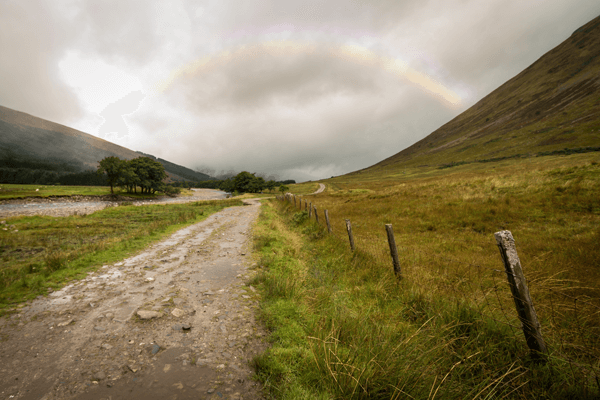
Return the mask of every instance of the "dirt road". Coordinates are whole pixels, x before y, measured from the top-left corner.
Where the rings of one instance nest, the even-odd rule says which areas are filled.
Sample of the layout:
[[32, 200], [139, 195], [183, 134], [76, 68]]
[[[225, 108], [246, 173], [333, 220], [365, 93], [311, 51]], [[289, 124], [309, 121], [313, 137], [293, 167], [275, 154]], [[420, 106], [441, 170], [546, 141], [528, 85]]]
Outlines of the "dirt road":
[[253, 287], [246, 285], [253, 272], [249, 241], [252, 223], [258, 215], [258, 201], [246, 201], [249, 205], [225, 209], [201, 222], [184, 229], [135, 256], [113, 265], [106, 265], [83, 280], [74, 282], [61, 290], [23, 305], [18, 313], [0, 319], [0, 399], [261, 399], [260, 388], [250, 378], [252, 371], [247, 362], [267, 347], [263, 340], [265, 333], [255, 319], [258, 300]]
[[326, 188], [325, 184], [319, 183], [319, 188], [312, 194], [319, 194], [323, 192]]

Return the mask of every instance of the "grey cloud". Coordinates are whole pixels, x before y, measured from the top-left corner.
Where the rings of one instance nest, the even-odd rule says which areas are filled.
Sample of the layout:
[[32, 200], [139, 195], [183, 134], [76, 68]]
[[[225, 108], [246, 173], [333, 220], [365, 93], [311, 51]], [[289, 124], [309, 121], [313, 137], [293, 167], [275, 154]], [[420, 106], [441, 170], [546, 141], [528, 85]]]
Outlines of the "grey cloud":
[[422, 1], [416, 0], [408, 0], [404, 1], [392, 0], [365, 1], [361, 0], [341, 0], [323, 1], [319, 0], [293, 1], [266, 0], [258, 2], [236, 2], [228, 3], [229, 7], [226, 11], [226, 18], [222, 22], [222, 29], [231, 31], [242, 30], [252, 31], [280, 25], [295, 25], [299, 28], [312, 28], [326, 32], [339, 32], [346, 35], [357, 36], [367, 33], [384, 31], [393, 25], [397, 24], [400, 19], [409, 17]]
[[150, 62], [160, 49], [160, 40], [157, 36], [155, 27], [153, 23], [153, 2], [130, 0], [125, 1], [119, 0], [90, 0], [76, 3], [78, 7], [76, 18], [80, 42], [79, 47], [85, 52], [98, 54], [109, 61], [138, 64], [139, 65]]
[[[277, 172], [282, 178], [303, 179], [335, 175], [371, 165], [420, 139], [454, 115], [453, 111], [448, 109], [437, 100], [418, 88], [388, 77], [377, 90], [365, 91], [359, 93], [345, 92], [341, 100], [337, 93], [325, 93], [318, 99], [308, 102], [264, 102], [252, 109], [234, 108], [235, 112], [223, 109], [219, 111], [195, 109], [196, 117], [177, 130], [177, 142], [185, 145], [172, 144], [171, 136], [163, 131], [153, 136], [152, 151], [162, 151], [166, 158], [197, 168], [213, 168], [219, 170], [246, 170], [265, 173]], [[163, 118], [170, 118], [168, 111]], [[138, 117], [140, 123], [146, 119]], [[153, 129], [148, 124], [145, 129]], [[172, 108], [180, 105], [173, 103]], [[168, 98], [159, 101], [168, 102]]]
[[76, 96], [61, 79], [58, 62], [71, 42], [73, 36], [69, 29], [68, 21], [59, 10], [42, 1], [2, 1], [0, 7], [0, 105], [26, 112], [39, 117], [66, 124], [81, 116], [83, 112]]
[[284, 104], [294, 107], [300, 107], [323, 98], [337, 95], [356, 96], [376, 92], [382, 89], [383, 82], [382, 71], [332, 57], [327, 48], [318, 49], [314, 52], [289, 55], [271, 55], [265, 47], [258, 45], [248, 49], [237, 50], [235, 59], [231, 60], [224, 56], [213, 60], [203, 67], [176, 80], [168, 90], [170, 96], [195, 112], [235, 109], [255, 109], [271, 104]]

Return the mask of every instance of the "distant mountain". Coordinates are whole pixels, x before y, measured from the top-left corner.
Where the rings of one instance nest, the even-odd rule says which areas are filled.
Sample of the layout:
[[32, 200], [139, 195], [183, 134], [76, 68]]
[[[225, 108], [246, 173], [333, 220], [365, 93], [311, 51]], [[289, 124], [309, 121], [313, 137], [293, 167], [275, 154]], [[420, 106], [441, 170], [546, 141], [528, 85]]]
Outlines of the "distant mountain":
[[[134, 151], [86, 133], [21, 112], [0, 106], [0, 169], [6, 170], [23, 169], [42, 171], [52, 171], [60, 174], [81, 172], [87, 170], [96, 169], [99, 161], [108, 156], [114, 156], [124, 159], [131, 159], [142, 156], [156, 157]], [[171, 180], [188, 180], [201, 181], [213, 179], [209, 176], [161, 159], [156, 159], [163, 164]]]
[[390, 169], [421, 165], [438, 166], [450, 166], [465, 163], [490, 161], [511, 157], [524, 157], [536, 155], [591, 151], [600, 151], [600, 17], [597, 17], [574, 32], [569, 38], [470, 108], [417, 143], [361, 172], [374, 169]]

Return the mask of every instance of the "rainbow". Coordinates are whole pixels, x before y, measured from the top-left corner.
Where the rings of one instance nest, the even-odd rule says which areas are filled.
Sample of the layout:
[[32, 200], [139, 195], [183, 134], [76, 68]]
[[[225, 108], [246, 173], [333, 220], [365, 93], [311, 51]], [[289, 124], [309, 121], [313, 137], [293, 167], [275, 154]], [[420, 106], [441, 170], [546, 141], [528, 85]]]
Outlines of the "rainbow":
[[[316, 54], [322, 52], [323, 47], [314, 44], [289, 41], [270, 41], [264, 43], [240, 47], [234, 50], [222, 52], [195, 60], [172, 71], [168, 77], [155, 86], [154, 92], [158, 94], [164, 92], [177, 80], [204, 73], [224, 65], [241, 62], [264, 55], [286, 57], [304, 54]], [[364, 47], [356, 45], [343, 45], [334, 47], [328, 47], [324, 53], [328, 56], [349, 62], [381, 69], [420, 88], [426, 93], [436, 98], [450, 108], [460, 108], [462, 101], [461, 97], [455, 92], [429, 76], [411, 68], [404, 62], [396, 58], [380, 55]]]

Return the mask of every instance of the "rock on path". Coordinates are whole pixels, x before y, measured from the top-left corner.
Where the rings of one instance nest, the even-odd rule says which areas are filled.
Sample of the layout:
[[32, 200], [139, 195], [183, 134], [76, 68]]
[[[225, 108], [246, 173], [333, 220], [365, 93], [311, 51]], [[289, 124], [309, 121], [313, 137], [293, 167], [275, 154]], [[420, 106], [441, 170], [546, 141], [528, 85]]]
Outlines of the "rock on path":
[[60, 290], [26, 304], [15, 314], [0, 319], [0, 399], [15, 399], [261, 399], [260, 388], [251, 378], [250, 359], [266, 349], [264, 329], [256, 322], [257, 295], [248, 282], [253, 273], [253, 264], [249, 256], [251, 225], [258, 213], [258, 201], [248, 201], [250, 205], [227, 208], [201, 222], [181, 230], [139, 254], [116, 264], [105, 266], [97, 272]]

